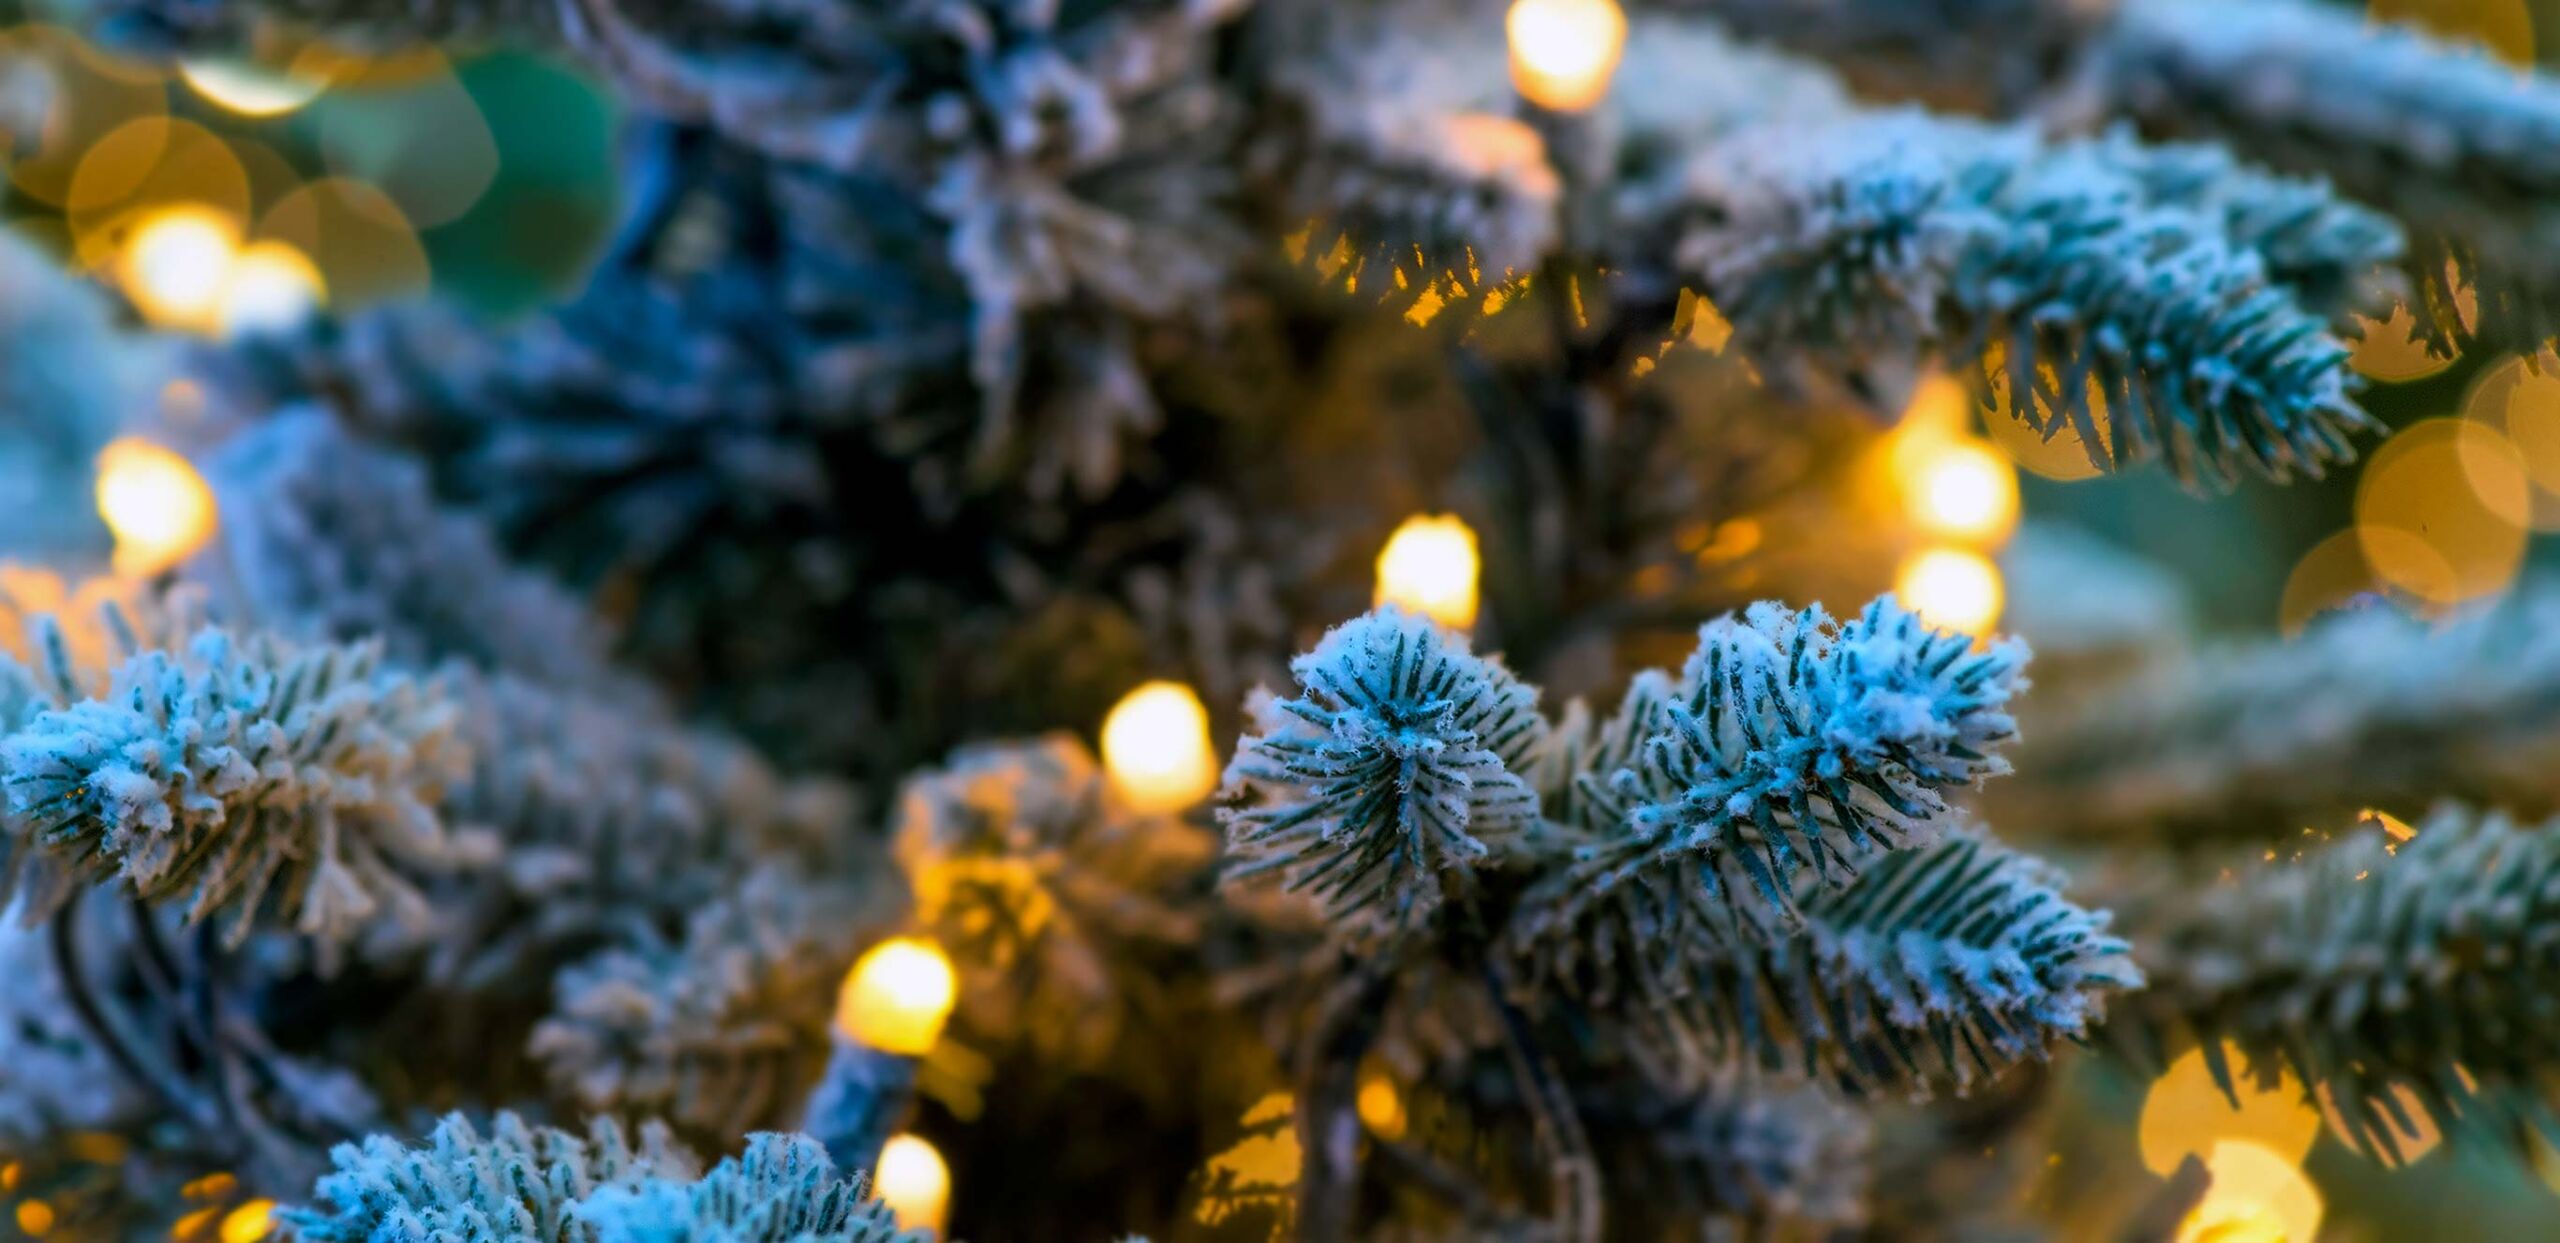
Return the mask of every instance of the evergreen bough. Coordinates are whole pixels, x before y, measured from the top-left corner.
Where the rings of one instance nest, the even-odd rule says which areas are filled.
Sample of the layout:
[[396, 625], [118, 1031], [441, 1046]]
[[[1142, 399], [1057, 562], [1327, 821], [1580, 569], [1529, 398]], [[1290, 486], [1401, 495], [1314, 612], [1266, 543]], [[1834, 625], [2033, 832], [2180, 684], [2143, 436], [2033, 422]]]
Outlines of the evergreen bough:
[[486, 1134], [460, 1113], [443, 1118], [422, 1145], [411, 1146], [385, 1134], [335, 1146], [330, 1155], [336, 1170], [318, 1179], [311, 1205], [284, 1208], [278, 1217], [298, 1238], [312, 1243], [602, 1243], [603, 1235], [575, 1212], [582, 1201], [608, 1187], [636, 1188], [652, 1178], [690, 1180], [699, 1166], [659, 1125], [641, 1127], [636, 1143], [610, 1118], [595, 1119], [584, 1136], [527, 1122], [503, 1111], [488, 1122]]
[[1542, 886], [1562, 920], [1632, 884], [1702, 896], [1745, 924], [1781, 923], [1795, 915], [1800, 885], [1828, 891], [1846, 886], [1867, 862], [1888, 851], [1924, 846], [1942, 830], [1945, 792], [2009, 770], [1995, 750], [2015, 732], [2007, 701], [2022, 686], [2026, 649], [2013, 641], [1977, 650], [1969, 636], [1931, 628], [1887, 596], [1843, 624], [1817, 607], [1795, 612], [1767, 602], [1701, 628], [1698, 647], [1675, 682], [1658, 674], [1640, 676], [1571, 781], [1569, 807], [1577, 837], [1571, 866]]
[[1617, 930], [1592, 928], [1595, 968], [1625, 972], [1619, 982], [1594, 985], [1594, 967], [1557, 981], [1565, 996], [1581, 996], [1629, 1023], [1672, 1056], [1703, 1068], [1741, 1064], [1809, 1077], [1858, 1094], [1887, 1093], [1920, 1097], [1967, 1089], [2022, 1061], [2045, 1058], [2056, 1041], [2083, 1039], [2096, 1027], [2109, 994], [2142, 986], [2127, 943], [2108, 932], [2109, 916], [2071, 903], [2058, 870], [1970, 833], [1888, 855], [1845, 888], [1808, 901], [1794, 930], [1769, 934], [1700, 932], [1711, 920], [1664, 926], [1664, 911], [1645, 904], [1680, 902], [1682, 894], [1643, 893], [1622, 899], [1623, 939], [1612, 945], [1601, 937]]
[[2560, 272], [2549, 257], [2560, 220], [2551, 199], [2560, 189], [2560, 86], [2475, 50], [2453, 46], [2405, 25], [2374, 25], [2356, 10], [2307, 0], [2273, 0], [2234, 7], [2205, 0], [2128, 0], [2093, 46], [2089, 80], [2075, 85], [2152, 128], [2223, 141], [2244, 158], [2333, 180], [2341, 191], [2399, 217], [2412, 234], [2404, 268], [2418, 295], [2412, 304], [2425, 342], [2448, 357], [2469, 341], [2527, 351], [2560, 331]]
[[1464, 637], [1389, 605], [1329, 631], [1316, 647], [1290, 664], [1303, 694], [1289, 700], [1263, 695], [1251, 707], [1254, 723], [1226, 772], [1229, 789], [1252, 801], [1220, 815], [1239, 860], [1227, 876], [1239, 881], [1278, 871], [1290, 889], [1310, 891], [1337, 915], [1373, 913], [1398, 926], [1436, 907], [1445, 878], [1458, 879], [1534, 828], [1540, 812], [1537, 794], [1520, 775], [1547, 731], [1534, 691], [1494, 659], [1474, 656]]
[[475, 834], [449, 832], [433, 811], [442, 787], [461, 774], [451, 706], [433, 686], [382, 669], [373, 645], [306, 647], [207, 628], [181, 649], [135, 651], [101, 697], [42, 712], [0, 744], [0, 781], [6, 781], [12, 876], [35, 916], [57, 910], [87, 884], [118, 883], [146, 901], [178, 904], [191, 922], [227, 913], [232, 944], [268, 918], [314, 938], [329, 954], [385, 915], [415, 927], [431, 917], [420, 878], [485, 860], [487, 843]]
[[2560, 1020], [2560, 825], [2520, 825], [2503, 815], [2447, 807], [2419, 822], [2409, 838], [2371, 823], [2298, 857], [2272, 859], [2192, 895], [2184, 878], [2163, 878], [2170, 890], [2129, 898], [2129, 922], [2152, 987], [2137, 999], [2123, 1037], [2157, 1050], [2170, 1039], [2193, 1037], [2227, 1090], [2232, 1073], [2221, 1047], [2235, 1044], [2256, 1078], [2272, 1083], [2281, 1071], [2317, 1094], [2344, 1141], [2384, 1159], [2398, 1159], [2402, 1141], [2419, 1133], [2420, 1113], [2442, 1134], [2472, 1112], [2549, 1127], [2554, 1117], [2549, 1033]]
[[2074, 430], [2096, 466], [2113, 471], [2160, 460], [2188, 485], [2228, 487], [2242, 467], [2279, 480], [2352, 459], [2349, 434], [2378, 427], [2351, 399], [2357, 383], [2329, 326], [2359, 271], [2397, 254], [2398, 236], [2383, 222], [2305, 186], [2246, 176], [2210, 195], [2129, 139], [2051, 145], [2017, 129], [1901, 111], [1752, 126], [1691, 156], [1676, 212], [1691, 220], [1679, 245], [1684, 265], [1734, 325], [1738, 340], [1791, 375], [1855, 368], [1902, 348], [1938, 354], [1982, 380], [2006, 410], [2044, 437]]

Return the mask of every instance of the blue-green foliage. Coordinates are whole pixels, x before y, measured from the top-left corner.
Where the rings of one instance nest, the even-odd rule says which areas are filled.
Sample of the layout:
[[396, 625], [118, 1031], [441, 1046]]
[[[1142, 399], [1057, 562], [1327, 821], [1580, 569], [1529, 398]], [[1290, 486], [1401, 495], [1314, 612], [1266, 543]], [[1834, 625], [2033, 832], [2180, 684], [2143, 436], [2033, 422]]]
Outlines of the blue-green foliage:
[[1167, 950], [1197, 945], [1208, 923], [1203, 908], [1216, 854], [1216, 837], [1183, 817], [1135, 812], [1121, 801], [1098, 760], [1076, 736], [1060, 733], [1034, 739], [991, 741], [960, 748], [941, 767], [912, 773], [899, 791], [891, 848], [915, 902], [914, 924], [951, 952], [963, 982], [956, 1017], [966, 1029], [1025, 1040], [1048, 1065], [1091, 1066], [1131, 1050], [1127, 1035], [1143, 1014], [1166, 1005], [1160, 969]]
[[1977, 650], [1968, 636], [1933, 629], [1887, 596], [1847, 623], [1834, 623], [1818, 606], [1796, 613], [1766, 602], [1701, 628], [1700, 645], [1675, 683], [1657, 676], [1638, 679], [1589, 762], [1598, 765], [1572, 776], [1574, 827], [1583, 837], [1570, 868], [1551, 883], [1567, 910], [1635, 882], [1713, 899], [1752, 923], [1780, 921], [1795, 912], [1799, 884], [1839, 889], [1880, 852], [1928, 843], [1946, 818], [1942, 792], [2008, 770], [1994, 749], [2015, 732], [2006, 704], [2022, 683], [2026, 649], [2014, 640]]
[[2088, 1030], [2107, 992], [2139, 984], [2122, 943], [2104, 934], [2108, 917], [2068, 903], [2053, 872], [1962, 827], [1944, 793], [2008, 769], [1994, 749], [2014, 731], [2007, 703], [2022, 683], [2023, 644], [1977, 647], [1965, 636], [1933, 630], [1887, 596], [1847, 623], [1766, 603], [1701, 629], [1701, 645], [1679, 678], [1642, 674], [1608, 723], [1568, 722], [1539, 770], [1569, 854], [1523, 891], [1503, 933], [1505, 949], [1533, 994], [1571, 998], [1701, 1068], [1743, 1060], [1861, 1090], [1958, 1088]]
[[146, 901], [179, 903], [190, 921], [228, 912], [234, 942], [267, 917], [289, 924], [331, 952], [385, 915], [416, 926], [429, 916], [415, 879], [477, 858], [477, 836], [448, 833], [433, 811], [438, 790], [460, 772], [450, 707], [432, 687], [382, 669], [371, 646], [299, 646], [207, 628], [182, 649], [137, 651], [125, 661], [104, 696], [41, 712], [0, 744], [0, 779], [6, 783], [12, 878], [37, 913], [55, 909], [85, 885], [118, 881]]
[[285, 1209], [279, 1216], [297, 1237], [310, 1243], [913, 1243], [925, 1236], [897, 1230], [887, 1208], [866, 1196], [860, 1177], [842, 1176], [817, 1143], [805, 1136], [767, 1133], [749, 1136], [744, 1152], [698, 1177], [696, 1160], [654, 1123], [642, 1127], [636, 1145], [611, 1118], [596, 1118], [584, 1138], [500, 1112], [483, 1133], [459, 1113], [444, 1118], [420, 1147], [378, 1134], [331, 1150], [336, 1170], [318, 1180], [312, 1205]]
[[1632, 999], [1632, 1017], [1678, 1053], [1713, 1067], [1743, 1060], [1765, 1069], [1804, 1074], [1857, 1092], [1896, 1091], [1917, 1096], [1948, 1086], [1959, 1091], [2024, 1059], [2043, 1058], [2056, 1039], [2081, 1039], [2097, 1024], [2107, 994], [2143, 984], [2125, 942], [2108, 933], [2109, 915], [2074, 906], [2061, 892], [2062, 876], [2052, 868], [1978, 837], [1959, 834], [1928, 848], [1891, 854], [1847, 888], [1807, 903], [1801, 929], [1759, 942], [1689, 939], [1661, 955], [1663, 970]]
[[724, 1160], [708, 1174], [689, 1184], [658, 1177], [636, 1185], [608, 1185], [570, 1210], [574, 1217], [594, 1230], [595, 1243], [921, 1243], [931, 1237], [926, 1231], [901, 1231], [887, 1206], [867, 1197], [861, 1178], [842, 1176], [819, 1143], [804, 1135], [764, 1133], [750, 1136], [743, 1154]]
[[[2025, 649], [1931, 629], [1887, 596], [1847, 623], [1766, 603], [1701, 628], [1700, 647], [1679, 676], [1640, 674], [1615, 715], [1598, 724], [1577, 709], [1552, 731], [1534, 713], [1535, 692], [1428, 622], [1385, 609], [1341, 626], [1294, 666], [1307, 696], [1262, 704], [1235, 766], [1239, 786], [1263, 799], [1227, 818], [1247, 873], [1282, 867], [1356, 929], [1380, 907], [1401, 918], [1438, 896], [1438, 874], [1489, 861], [1528, 878], [1490, 898], [1500, 973], [1529, 1001], [1572, 1004], [1585, 1022], [1615, 1027], [1701, 1073], [1743, 1061], [1860, 1090], [1959, 1088], [2089, 1030], [2107, 993], [2140, 983], [2105, 916], [2064, 899], [2057, 874], [1962, 827], [1944, 793], [2001, 771]], [[1499, 792], [1501, 836], [1450, 832], [1481, 828], [1483, 792]], [[1335, 883], [1334, 868], [1365, 879]]]
[[299, 1238], [313, 1243], [600, 1243], [600, 1233], [574, 1213], [580, 1202], [608, 1187], [635, 1188], [650, 1180], [691, 1180], [699, 1166], [656, 1125], [642, 1128], [637, 1146], [608, 1118], [595, 1119], [585, 1137], [528, 1123], [511, 1113], [499, 1113], [484, 1134], [459, 1113], [441, 1120], [423, 1146], [412, 1147], [384, 1134], [337, 1146], [330, 1151], [335, 1170], [318, 1179], [312, 1205], [285, 1208], [278, 1216]]
[[2164, 876], [2156, 892], [2132, 896], [2128, 919], [2152, 982], [2120, 1036], [2152, 1045], [2192, 1036], [2219, 1078], [2231, 1081], [2221, 1047], [2235, 1044], [2258, 1079], [2271, 1082], [2279, 1071], [2317, 1088], [2343, 1139], [2360, 1149], [2396, 1160], [2403, 1140], [2480, 1110], [2501, 1119], [2553, 1124], [2549, 1033], [2560, 1019], [2560, 825], [2521, 826], [2503, 816], [2446, 808], [2420, 822], [2406, 841], [2370, 824], [2303, 857], [2264, 863], [2196, 894], [2193, 878]]
[[796, 1116], [801, 1090], [828, 1056], [828, 1015], [862, 930], [862, 894], [850, 886], [817, 884], [775, 868], [751, 877], [688, 919], [681, 940], [646, 933], [563, 967], [555, 976], [553, 1009], [533, 1030], [527, 1047], [560, 1095], [592, 1111], [665, 1117], [686, 1134], [724, 1143], [741, 1132]]
[[1867, 1221], [1875, 1127], [1871, 1116], [1819, 1087], [1783, 1078], [1733, 1074], [1719, 1076], [1697, 1090], [1661, 1101], [1645, 1159], [1659, 1169], [1662, 1188], [1669, 1197], [1698, 1200], [1709, 1215], [1839, 1226], [1857, 1226]]
[[225, 559], [206, 577], [211, 588], [242, 593], [238, 606], [248, 615], [322, 639], [379, 641], [391, 662], [419, 669], [450, 658], [549, 684], [592, 689], [613, 684], [602, 631], [583, 603], [546, 577], [512, 566], [480, 516], [438, 505], [420, 462], [392, 448], [365, 443], [323, 411], [306, 407], [281, 412], [230, 440], [207, 464], [219, 501]]
[[2356, 285], [2341, 272], [2396, 254], [2397, 240], [2379, 220], [2327, 199], [2313, 187], [2252, 176], [2210, 193], [2127, 140], [2053, 145], [2017, 130], [1905, 111], [1753, 126], [1694, 155], [1683, 191], [1694, 217], [1680, 259], [1734, 326], [1739, 341], [1789, 374], [1848, 371], [1898, 350], [1934, 351], [1980, 373], [2010, 412], [2047, 437], [2073, 428], [2101, 468], [2119, 469], [2163, 459], [2183, 482], [2227, 486], [2242, 466], [2280, 480], [2351, 458], [2347, 434], [2374, 426], [2350, 397], [2355, 380], [2327, 323]]
[[2156, 207], [2188, 209], [2218, 218], [2231, 242], [2262, 257], [2269, 277], [2291, 290], [2304, 309], [2335, 324], [2351, 313], [2387, 310], [2388, 266], [2406, 250], [2402, 229], [2387, 216], [2340, 197], [2324, 179], [2284, 175], [2245, 164], [2220, 147], [2201, 143], [2143, 143], [2127, 128], [2117, 126], [2100, 139], [2063, 147], [2057, 158], [2081, 160], [2092, 180], [2131, 177], [2144, 201]]
[[22, 556], [103, 556], [110, 539], [86, 493], [96, 453], [140, 414], [161, 365], [143, 336], [120, 332], [98, 290], [64, 269], [64, 264], [9, 229], [0, 229], [0, 551]]
[[2560, 586], [2535, 574], [2494, 603], [2446, 621], [2422, 621], [2381, 605], [2322, 615], [2296, 636], [2214, 641], [2043, 715], [2022, 754], [2021, 779], [2002, 783], [1986, 807], [2003, 823], [2032, 824], [2042, 833], [2097, 842], [2150, 833], [2265, 841], [2309, 825], [2335, 823], [2367, 807], [2417, 808], [2443, 798], [2537, 815], [2554, 807], [2553, 771], [2560, 770]]
[[1221, 813], [1233, 847], [1241, 860], [1231, 880], [1280, 871], [1290, 888], [1310, 891], [1337, 915], [1370, 910], [1399, 925], [1437, 904], [1445, 875], [1461, 876], [1537, 823], [1539, 799], [1520, 774], [1547, 732], [1531, 689], [1494, 659], [1473, 656], [1464, 637], [1389, 605], [1337, 627], [1290, 666], [1303, 694], [1287, 700], [1264, 696], [1253, 705], [1254, 722], [1227, 771], [1229, 788], [1252, 797], [1251, 805]]
[[2344, 192], [2400, 217], [2413, 234], [2404, 265], [2420, 296], [2412, 302], [2429, 345], [2448, 354], [2472, 338], [2524, 350], [2560, 331], [2560, 266], [2552, 261], [2553, 195], [2560, 192], [2560, 83], [2402, 26], [2375, 26], [2354, 6], [2283, 0], [2234, 5], [2208, 0], [2129, 0], [2098, 44], [2092, 59], [2103, 105], [2141, 119], [2147, 127], [2224, 141], [2245, 158], [2329, 179]]

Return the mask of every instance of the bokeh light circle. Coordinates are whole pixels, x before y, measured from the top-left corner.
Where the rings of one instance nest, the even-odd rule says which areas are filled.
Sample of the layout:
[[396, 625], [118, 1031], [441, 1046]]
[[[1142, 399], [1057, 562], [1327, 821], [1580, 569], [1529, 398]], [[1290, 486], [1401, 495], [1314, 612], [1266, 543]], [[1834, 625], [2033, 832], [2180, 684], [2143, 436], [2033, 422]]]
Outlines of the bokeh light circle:
[[[2359, 477], [2354, 515], [2366, 560], [2381, 581], [2435, 605], [2454, 605], [2495, 595], [2511, 585], [2523, 561], [2531, 505], [2522, 456], [2495, 430], [2469, 419], [2440, 418], [2422, 421], [2401, 431], [2377, 450]], [[2424, 545], [2429, 555], [2414, 555], [2412, 540]]]

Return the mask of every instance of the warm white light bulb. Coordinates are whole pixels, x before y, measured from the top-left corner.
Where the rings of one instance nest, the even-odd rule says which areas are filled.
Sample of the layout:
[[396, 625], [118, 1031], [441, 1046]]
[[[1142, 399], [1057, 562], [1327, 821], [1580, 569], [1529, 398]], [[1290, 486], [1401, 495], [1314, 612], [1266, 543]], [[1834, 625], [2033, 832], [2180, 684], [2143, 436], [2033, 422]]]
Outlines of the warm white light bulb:
[[1206, 709], [1191, 688], [1178, 682], [1152, 681], [1135, 688], [1111, 709], [1100, 733], [1104, 765], [1116, 793], [1133, 809], [1144, 813], [1177, 812], [1197, 804], [1215, 788], [1218, 776]]
[[2315, 1239], [2326, 1207], [2317, 1189], [2291, 1159], [2251, 1141], [2226, 1139], [2214, 1142], [2204, 1161], [2211, 1181], [2202, 1199], [2192, 1207], [2176, 1233], [2177, 1243], [2280, 1243]]
[[1897, 575], [1895, 590], [1901, 602], [1932, 626], [1978, 636], [1988, 634], [2000, 616], [2006, 598], [1999, 570], [1987, 558], [1969, 550], [1943, 547], [1925, 550], [1904, 561]]
[[238, 230], [229, 216], [202, 206], [180, 206], [159, 210], [137, 225], [125, 243], [118, 264], [121, 285], [142, 314], [157, 326], [185, 329], [202, 328], [213, 323], [238, 250]]
[[179, 61], [178, 74], [199, 96], [235, 114], [256, 118], [280, 115], [312, 102], [325, 88], [325, 82], [231, 58], [190, 58]]
[[2018, 513], [2018, 489], [2014, 468], [2005, 456], [1985, 443], [1967, 438], [1941, 441], [1914, 455], [1911, 476], [1904, 481], [1905, 499], [1913, 522], [1928, 536], [1986, 545], [1997, 544], [2013, 531]]
[[273, 1234], [274, 1201], [265, 1199], [251, 1199], [230, 1210], [222, 1219], [217, 1232], [220, 1243], [259, 1243]]
[[1425, 615], [1450, 628], [1463, 630], [1473, 627], [1477, 616], [1481, 562], [1475, 533], [1455, 515], [1409, 517], [1391, 536], [1378, 556], [1375, 601]]
[[112, 441], [99, 454], [94, 492], [99, 513], [116, 539], [115, 564], [120, 572], [143, 576], [157, 574], [187, 559], [213, 535], [217, 520], [216, 500], [204, 480], [184, 458], [162, 446], [129, 436]]
[[323, 302], [323, 281], [315, 265], [295, 247], [278, 241], [255, 242], [238, 253], [219, 298], [218, 318], [223, 334], [233, 336], [281, 331], [297, 326]]
[[902, 1228], [928, 1230], [939, 1236], [945, 1226], [951, 1187], [950, 1172], [940, 1153], [927, 1141], [911, 1134], [899, 1134], [885, 1144], [877, 1160], [873, 1188], [875, 1196], [894, 1213]]
[[841, 1035], [868, 1048], [902, 1056], [920, 1057], [932, 1050], [956, 1001], [957, 981], [951, 962], [935, 942], [918, 938], [899, 938], [883, 942], [862, 955], [844, 981], [838, 999], [836, 1026]]
[[1516, 0], [1507, 14], [1506, 25], [1514, 87], [1531, 103], [1560, 113], [1587, 110], [1605, 97], [1628, 36], [1625, 16], [1614, 0]]
[[1400, 1140], [1405, 1133], [1408, 1119], [1401, 1092], [1394, 1080], [1382, 1071], [1372, 1068], [1361, 1073], [1355, 1098], [1355, 1109], [1360, 1119], [1371, 1132], [1388, 1141]]

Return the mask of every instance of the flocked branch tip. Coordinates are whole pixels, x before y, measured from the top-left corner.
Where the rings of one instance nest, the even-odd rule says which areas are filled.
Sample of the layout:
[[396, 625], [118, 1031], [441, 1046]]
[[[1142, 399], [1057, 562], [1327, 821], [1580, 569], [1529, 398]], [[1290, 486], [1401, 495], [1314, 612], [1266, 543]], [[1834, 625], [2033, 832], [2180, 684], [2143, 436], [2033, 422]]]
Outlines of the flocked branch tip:
[[39, 714], [0, 744], [0, 778], [5, 778], [14, 877], [38, 912], [56, 909], [84, 884], [120, 881], [145, 901], [179, 903], [190, 921], [228, 913], [234, 941], [271, 917], [333, 949], [385, 914], [415, 927], [429, 917], [417, 879], [484, 858], [480, 837], [446, 831], [434, 809], [441, 788], [461, 773], [451, 705], [426, 685], [378, 668], [378, 650], [365, 646], [301, 646], [207, 629], [178, 651], [138, 651], [124, 663], [106, 695]]
[[1574, 908], [1631, 882], [1662, 884], [1732, 904], [1736, 914], [1756, 924], [1792, 917], [1802, 885], [1830, 891], [1846, 885], [1866, 862], [1887, 851], [1925, 845], [1942, 831], [1945, 791], [2009, 769], [1996, 749], [2015, 733], [2007, 703], [2022, 685], [2026, 648], [2014, 639], [1979, 649], [1966, 635], [1933, 629], [1888, 595], [1848, 622], [1836, 624], [1818, 605], [1797, 613], [1768, 602], [1702, 627], [1699, 646], [1677, 681], [1639, 678], [1612, 726], [1624, 766], [1577, 775], [1575, 797], [1587, 840], [1556, 897]]
[[1221, 815], [1240, 860], [1230, 880], [1279, 872], [1290, 888], [1310, 891], [1338, 916], [1370, 911], [1400, 922], [1435, 905], [1445, 876], [1460, 878], [1538, 822], [1539, 798], [1520, 774], [1547, 731], [1532, 688], [1516, 679], [1498, 660], [1474, 655], [1464, 637], [1388, 605], [1336, 628], [1290, 666], [1302, 693], [1288, 700], [1261, 694], [1252, 706], [1254, 721], [1228, 771], [1229, 788], [1248, 802]]

